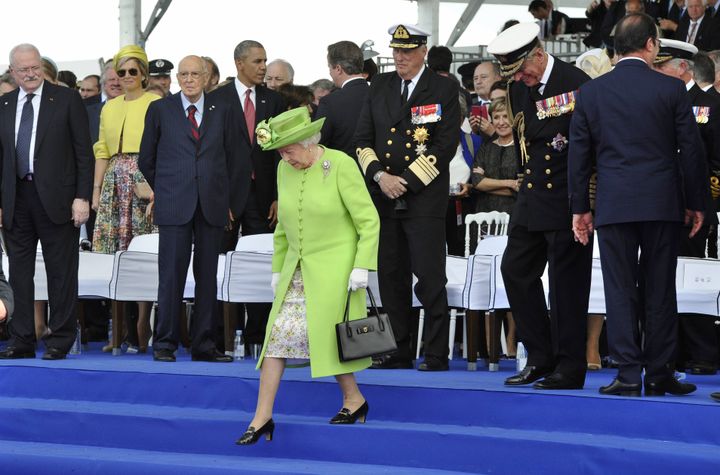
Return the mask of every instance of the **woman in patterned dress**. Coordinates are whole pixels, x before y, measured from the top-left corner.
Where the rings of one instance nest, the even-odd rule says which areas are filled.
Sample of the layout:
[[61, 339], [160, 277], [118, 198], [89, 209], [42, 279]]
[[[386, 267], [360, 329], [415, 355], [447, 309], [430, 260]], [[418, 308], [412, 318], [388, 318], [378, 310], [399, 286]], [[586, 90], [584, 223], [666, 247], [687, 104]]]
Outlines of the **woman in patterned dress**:
[[[92, 206], [97, 211], [93, 239], [94, 252], [109, 253], [126, 250], [133, 237], [154, 232], [151, 218], [148, 212], [149, 196], [142, 193], [150, 189], [137, 164], [140, 142], [144, 128], [145, 115], [150, 102], [161, 98], [144, 91], [148, 76], [148, 62], [144, 49], [134, 44], [122, 48], [114, 57], [114, 67], [120, 79], [124, 94], [108, 101], [102, 109], [98, 142], [94, 146], [96, 162]], [[150, 335], [149, 316], [149, 303], [138, 303], [137, 338], [129, 323], [128, 337], [131, 353], [138, 344], [141, 351], [146, 349]]]
[[278, 183], [279, 205], [278, 222], [274, 235], [273, 275], [272, 284], [276, 294], [268, 322], [265, 342], [258, 366], [261, 370], [259, 393], [255, 415], [248, 429], [236, 443], [243, 445], [255, 443], [263, 434], [271, 441], [274, 425], [272, 418], [273, 405], [286, 360], [309, 360], [312, 377], [335, 376], [343, 393], [343, 408], [330, 422], [334, 424], [351, 424], [358, 420], [364, 422], [369, 408], [355, 381], [354, 372], [369, 367], [371, 358], [340, 362], [334, 326], [342, 321], [349, 288], [353, 290], [350, 303], [350, 319], [366, 317], [365, 294], [369, 270], [376, 270], [380, 219], [355, 161], [344, 153], [317, 145], [324, 118], [312, 123], [307, 108], [301, 107], [286, 112], [259, 124], [256, 130], [258, 142], [264, 150], [277, 149], [283, 160], [278, 167]]

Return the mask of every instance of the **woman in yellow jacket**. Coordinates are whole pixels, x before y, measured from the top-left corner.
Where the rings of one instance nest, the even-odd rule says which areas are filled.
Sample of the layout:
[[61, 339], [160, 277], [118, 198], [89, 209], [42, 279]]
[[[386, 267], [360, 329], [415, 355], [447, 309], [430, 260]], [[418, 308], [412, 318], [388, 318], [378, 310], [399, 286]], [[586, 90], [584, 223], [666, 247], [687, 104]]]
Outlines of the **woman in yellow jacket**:
[[148, 74], [147, 56], [141, 46], [129, 45], [121, 49], [114, 57], [114, 67], [120, 79], [124, 94], [107, 102], [101, 111], [99, 139], [94, 148], [96, 163], [92, 206], [97, 212], [93, 238], [93, 251], [107, 253], [125, 250], [134, 236], [150, 233], [153, 229], [151, 220], [146, 214], [148, 202], [147, 183], [138, 168], [137, 162], [140, 143], [144, 128], [145, 115], [151, 101], [160, 99], [157, 95], [145, 92]]
[[[114, 57], [114, 68], [120, 79], [124, 94], [108, 101], [101, 110], [99, 140], [94, 146], [96, 162], [92, 206], [97, 212], [93, 237], [93, 248], [94, 252], [109, 253], [126, 250], [133, 237], [153, 232], [152, 220], [147, 210], [151, 191], [138, 167], [138, 154], [144, 127], [145, 114], [151, 101], [160, 99], [157, 95], [145, 92], [148, 75], [148, 61], [145, 51], [137, 45], [129, 45], [122, 48]], [[141, 302], [139, 310], [138, 332], [140, 348], [146, 347], [149, 336], [149, 305]]]
[[259, 124], [256, 130], [258, 143], [265, 150], [278, 149], [283, 161], [279, 163], [277, 175], [279, 212], [277, 225], [274, 233], [273, 276], [272, 284], [276, 294], [269, 318], [263, 351], [258, 366], [261, 370], [257, 408], [249, 428], [237, 442], [240, 446], [254, 443], [264, 434], [270, 441], [274, 428], [272, 417], [273, 405], [281, 377], [287, 360], [310, 360], [312, 377], [335, 376], [343, 395], [343, 408], [330, 422], [334, 424], [351, 424], [358, 420], [364, 422], [369, 408], [356, 383], [354, 372], [367, 368], [371, 362], [370, 358], [341, 362], [338, 355], [335, 326], [342, 321], [349, 288], [353, 290], [350, 305], [350, 319], [366, 317], [365, 290], [368, 279], [368, 270], [376, 270], [379, 235], [379, 218], [356, 162], [343, 152], [318, 146], [323, 119], [312, 122], [307, 108], [301, 107], [286, 112]]

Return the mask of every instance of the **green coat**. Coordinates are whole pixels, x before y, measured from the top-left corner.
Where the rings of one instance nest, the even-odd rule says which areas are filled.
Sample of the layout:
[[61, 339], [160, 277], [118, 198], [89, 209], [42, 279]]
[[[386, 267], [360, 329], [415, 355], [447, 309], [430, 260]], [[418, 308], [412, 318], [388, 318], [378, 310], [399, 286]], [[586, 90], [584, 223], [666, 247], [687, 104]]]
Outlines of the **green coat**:
[[[293, 274], [299, 263], [302, 273], [306, 300], [307, 326], [312, 378], [354, 372], [370, 366], [371, 358], [366, 358], [343, 363], [338, 356], [335, 325], [342, 321], [349, 277], [353, 268], [376, 269], [379, 237], [379, 217], [357, 165], [353, 159], [339, 151], [326, 148], [324, 154], [309, 168], [300, 171], [283, 161], [278, 165], [278, 222], [274, 235], [274, 252], [271, 271], [281, 273], [267, 328], [264, 348], [266, 348], [273, 324], [284, 299]], [[350, 319], [366, 317], [366, 292], [362, 290], [353, 293], [351, 298]], [[261, 366], [264, 355], [264, 349], [257, 366]], [[329, 169], [323, 170], [323, 163], [329, 163]]]

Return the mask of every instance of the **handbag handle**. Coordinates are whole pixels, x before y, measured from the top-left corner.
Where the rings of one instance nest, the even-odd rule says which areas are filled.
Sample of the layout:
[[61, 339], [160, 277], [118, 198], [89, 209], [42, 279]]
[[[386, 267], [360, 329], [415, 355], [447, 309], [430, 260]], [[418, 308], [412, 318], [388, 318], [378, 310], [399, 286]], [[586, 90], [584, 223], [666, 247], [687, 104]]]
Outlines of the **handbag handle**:
[[[385, 327], [383, 322], [379, 315], [379, 312], [377, 308], [373, 294], [369, 286], [366, 290], [370, 301], [371, 307], [374, 314], [378, 321], [380, 331], [385, 331]], [[349, 313], [350, 299], [353, 291], [348, 289], [348, 293], [345, 308], [343, 323], [347, 323], [349, 320]]]

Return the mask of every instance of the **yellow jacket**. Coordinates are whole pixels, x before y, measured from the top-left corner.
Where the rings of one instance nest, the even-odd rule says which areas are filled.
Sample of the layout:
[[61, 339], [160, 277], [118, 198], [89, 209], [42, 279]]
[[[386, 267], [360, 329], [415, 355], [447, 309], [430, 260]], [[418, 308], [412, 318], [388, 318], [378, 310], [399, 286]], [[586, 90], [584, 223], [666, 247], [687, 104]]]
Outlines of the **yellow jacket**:
[[[109, 159], [120, 151], [124, 153], [138, 153], [143, 132], [146, 112], [151, 102], [161, 98], [155, 94], [145, 92], [141, 97], [131, 101], [125, 101], [125, 94], [110, 100], [102, 108], [98, 143], [94, 143], [94, 154], [96, 159]], [[122, 135], [122, 150], [119, 149], [121, 133]]]

